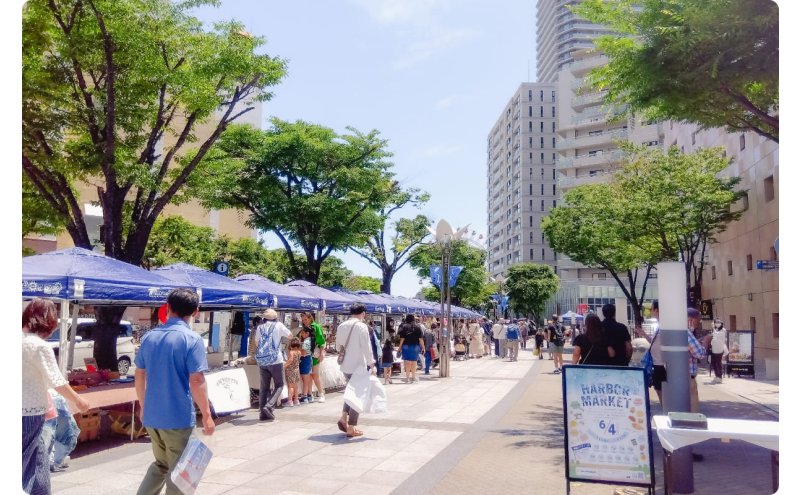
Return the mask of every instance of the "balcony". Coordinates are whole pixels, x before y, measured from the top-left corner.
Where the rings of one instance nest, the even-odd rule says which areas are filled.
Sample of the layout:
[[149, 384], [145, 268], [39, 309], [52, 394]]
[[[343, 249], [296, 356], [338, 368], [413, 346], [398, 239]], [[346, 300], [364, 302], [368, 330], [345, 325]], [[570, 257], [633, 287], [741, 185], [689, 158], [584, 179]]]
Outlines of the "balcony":
[[569, 139], [563, 139], [557, 142], [557, 150], [566, 150], [585, 147], [595, 147], [601, 145], [612, 145], [614, 140], [626, 140], [629, 134], [627, 129], [620, 129], [609, 132], [605, 130], [593, 135], [585, 135]]
[[607, 93], [605, 92], [594, 92], [578, 96], [572, 99], [571, 104], [572, 108], [577, 111], [589, 106], [598, 104], [602, 103]]
[[563, 190], [568, 189], [582, 185], [589, 184], [606, 183], [610, 182], [614, 174], [614, 171], [608, 171], [601, 173], [597, 173], [593, 175], [589, 175], [577, 177], [558, 177], [558, 188]]
[[612, 151], [607, 151], [600, 153], [596, 153], [592, 155], [587, 155], [589, 154], [579, 156], [574, 159], [574, 167], [579, 168], [598, 165], [602, 165], [606, 166], [620, 161], [625, 154], [620, 150], [614, 150]]

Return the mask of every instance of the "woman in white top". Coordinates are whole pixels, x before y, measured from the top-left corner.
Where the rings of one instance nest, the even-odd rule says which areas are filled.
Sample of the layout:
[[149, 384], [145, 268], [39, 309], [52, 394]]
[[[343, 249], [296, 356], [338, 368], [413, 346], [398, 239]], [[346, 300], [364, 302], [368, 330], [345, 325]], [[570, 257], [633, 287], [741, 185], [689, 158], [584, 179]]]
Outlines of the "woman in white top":
[[711, 346], [711, 364], [715, 374], [715, 377], [711, 383], [722, 383], [723, 369], [722, 365], [723, 357], [727, 352], [727, 331], [724, 327], [722, 320], [718, 318], [714, 321], [710, 346]]
[[48, 388], [52, 388], [59, 392], [77, 411], [84, 412], [90, 408], [89, 403], [81, 397], [71, 388], [59, 370], [52, 347], [45, 341], [57, 327], [58, 319], [56, 308], [52, 301], [36, 298], [23, 310], [22, 319], [22, 480], [23, 490], [27, 493], [50, 494], [50, 478], [48, 454], [44, 447], [41, 434], [44, 422], [44, 417], [49, 405], [48, 396]]

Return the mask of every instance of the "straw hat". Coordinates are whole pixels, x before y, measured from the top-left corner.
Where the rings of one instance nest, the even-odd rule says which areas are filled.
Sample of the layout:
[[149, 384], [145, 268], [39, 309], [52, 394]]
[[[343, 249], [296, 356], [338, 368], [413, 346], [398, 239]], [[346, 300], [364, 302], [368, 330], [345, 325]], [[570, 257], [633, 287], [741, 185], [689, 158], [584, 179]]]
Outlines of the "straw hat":
[[267, 320], [275, 320], [279, 317], [278, 316], [277, 312], [273, 309], [267, 309], [263, 314], [264, 318]]

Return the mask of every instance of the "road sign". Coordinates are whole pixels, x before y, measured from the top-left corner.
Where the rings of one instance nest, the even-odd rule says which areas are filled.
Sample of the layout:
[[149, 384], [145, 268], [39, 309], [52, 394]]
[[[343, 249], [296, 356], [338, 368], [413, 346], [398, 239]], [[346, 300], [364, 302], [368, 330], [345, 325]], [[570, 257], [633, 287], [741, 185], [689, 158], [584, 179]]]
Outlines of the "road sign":
[[219, 260], [215, 262], [213, 267], [213, 271], [218, 274], [225, 276], [228, 276], [229, 270], [229, 266], [228, 262]]

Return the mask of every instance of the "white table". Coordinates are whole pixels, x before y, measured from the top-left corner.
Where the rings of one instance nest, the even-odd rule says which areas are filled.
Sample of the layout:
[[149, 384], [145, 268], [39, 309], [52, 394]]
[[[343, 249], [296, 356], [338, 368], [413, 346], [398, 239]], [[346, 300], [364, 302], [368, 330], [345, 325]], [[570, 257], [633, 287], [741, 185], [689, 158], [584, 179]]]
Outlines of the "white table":
[[711, 439], [719, 439], [726, 443], [731, 439], [742, 440], [772, 451], [773, 491], [777, 491], [778, 471], [779, 425], [777, 421], [742, 420], [736, 419], [707, 418], [708, 429], [671, 428], [668, 416], [658, 415], [652, 417], [651, 424], [658, 436], [660, 443], [665, 451], [664, 460], [665, 493], [671, 494], [671, 486], [669, 486], [671, 471], [670, 454], [678, 449]]

